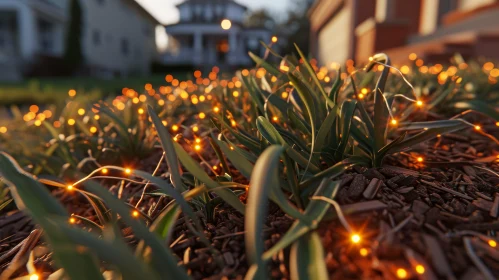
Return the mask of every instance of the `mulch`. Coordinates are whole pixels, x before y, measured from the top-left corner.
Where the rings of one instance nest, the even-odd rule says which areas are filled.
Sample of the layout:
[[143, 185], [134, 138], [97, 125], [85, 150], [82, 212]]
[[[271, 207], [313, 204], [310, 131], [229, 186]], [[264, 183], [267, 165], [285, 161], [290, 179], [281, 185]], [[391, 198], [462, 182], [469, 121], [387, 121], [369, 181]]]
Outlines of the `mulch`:
[[[484, 279], [475, 261], [477, 257], [493, 274], [495, 278], [499, 278], [499, 251], [487, 243], [487, 238], [496, 238], [496, 232], [499, 228], [499, 177], [491, 172], [499, 173], [497, 149], [489, 140], [475, 133], [444, 135], [436, 140], [415, 148], [413, 152], [389, 156], [381, 169], [357, 167], [335, 179], [341, 181], [341, 188], [336, 197], [351, 226], [362, 238], [359, 244], [350, 243], [350, 235], [332, 213], [328, 213], [318, 229], [325, 249], [325, 260], [331, 279], [397, 279], [397, 273], [403, 268], [407, 274], [405, 279]], [[244, 244], [244, 217], [226, 205], [217, 207], [213, 218], [208, 219], [199, 213], [205, 223], [205, 234], [217, 252], [214, 256], [205, 245], [190, 232], [182, 217], [177, 223], [173, 234], [171, 247], [194, 279], [243, 279], [248, 268]], [[35, 227], [29, 217], [15, 209], [0, 215], [0, 271], [6, 268], [19, 251], [18, 244], [26, 240]], [[265, 244], [268, 249], [278, 241], [294, 221], [271, 202], [265, 230]], [[94, 214], [82, 197], [68, 195], [62, 190], [53, 190], [54, 195], [66, 204], [69, 212], [95, 219]], [[286, 250], [273, 258], [268, 265], [272, 279], [290, 279]], [[111, 181], [103, 183], [124, 199], [142, 191], [141, 185], [128, 184], [115, 186]], [[140, 208], [154, 218], [168, 201], [148, 196]], [[38, 257], [34, 264], [48, 275], [55, 270], [49, 253]], [[140, 169], [152, 172], [161, 156], [159, 153], [141, 163]], [[129, 228], [123, 227], [124, 236], [132, 246], [137, 242]], [[418, 275], [414, 268], [421, 264], [425, 270], [424, 276]], [[16, 272], [15, 276], [26, 274], [23, 266]], [[165, 176], [166, 169], [162, 165], [158, 174]], [[420, 156], [425, 159], [421, 163], [415, 159]]]

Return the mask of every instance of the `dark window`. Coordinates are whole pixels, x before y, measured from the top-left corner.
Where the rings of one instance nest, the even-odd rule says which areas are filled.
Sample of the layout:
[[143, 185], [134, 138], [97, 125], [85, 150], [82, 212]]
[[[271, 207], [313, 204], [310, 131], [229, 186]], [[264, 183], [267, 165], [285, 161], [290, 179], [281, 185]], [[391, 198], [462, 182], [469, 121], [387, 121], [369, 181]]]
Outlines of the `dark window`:
[[123, 55], [127, 56], [129, 52], [129, 43], [127, 39], [122, 39], [121, 42], [121, 51]]
[[92, 34], [92, 38], [94, 45], [100, 45], [101, 43], [101, 35], [100, 31], [96, 30], [94, 30]]

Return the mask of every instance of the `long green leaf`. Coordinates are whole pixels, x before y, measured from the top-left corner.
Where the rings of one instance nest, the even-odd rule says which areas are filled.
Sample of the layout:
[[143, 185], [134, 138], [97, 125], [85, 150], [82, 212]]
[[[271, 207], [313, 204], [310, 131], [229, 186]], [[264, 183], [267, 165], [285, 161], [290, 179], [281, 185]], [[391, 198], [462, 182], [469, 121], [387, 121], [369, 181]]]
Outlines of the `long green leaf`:
[[256, 162], [252, 172], [247, 201], [247, 213], [245, 216], [245, 236], [246, 248], [248, 259], [250, 265], [257, 265], [257, 272], [255, 272], [255, 279], [261, 279], [265, 278], [264, 267], [265, 263], [261, 257], [264, 251], [263, 227], [267, 214], [267, 198], [270, 191], [270, 186], [278, 181], [277, 174], [280, 156], [284, 149], [280, 146], [274, 145], [265, 150]]
[[325, 280], [329, 279], [328, 272], [325, 263], [324, 254], [324, 250], [321, 239], [316, 231], [311, 233], [300, 238], [295, 242], [291, 248], [290, 255], [290, 276], [291, 280], [299, 280], [310, 279]]
[[33, 176], [27, 173], [19, 166], [15, 160], [4, 152], [0, 152], [0, 172], [4, 180], [6, 180], [16, 201], [16, 204], [25, 206], [25, 209], [45, 231], [47, 239], [54, 249], [54, 256], [55, 260], [60, 266], [65, 268], [66, 273], [73, 279], [103, 279], [94, 256], [88, 252], [81, 252], [77, 253], [77, 246], [69, 240], [69, 236], [59, 230], [60, 229], [51, 222], [50, 217], [56, 217], [61, 218], [66, 222], [69, 216], [61, 204], [49, 193], [47, 189], [33, 178]]
[[[262, 255], [263, 260], [268, 260], [277, 253], [291, 244], [296, 240], [311, 230], [316, 228], [329, 208], [330, 204], [319, 200], [312, 200], [308, 205], [305, 211], [305, 215], [309, 216], [314, 222], [310, 225], [307, 224], [299, 220], [295, 221], [291, 227], [281, 239], [276, 244]], [[316, 196], [324, 196], [333, 199], [339, 187], [339, 181], [332, 181], [324, 179], [315, 193]]]
[[166, 155], [165, 159], [169, 169], [173, 185], [181, 192], [185, 191], [186, 189], [182, 182], [177, 155], [173, 146], [173, 141], [171, 138], [171, 136], [164, 126], [162, 122], [154, 111], [152, 107], [148, 104], [148, 112], [150, 116], [158, 134], [160, 141], [162, 147]]

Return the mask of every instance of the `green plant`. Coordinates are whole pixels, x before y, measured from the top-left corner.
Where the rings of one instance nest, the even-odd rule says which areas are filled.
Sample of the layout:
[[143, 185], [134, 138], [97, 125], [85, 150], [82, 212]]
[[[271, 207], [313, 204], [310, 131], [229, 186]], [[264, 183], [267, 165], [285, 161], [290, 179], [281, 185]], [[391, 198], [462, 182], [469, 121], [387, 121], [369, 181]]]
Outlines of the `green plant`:
[[[22, 167], [4, 153], [0, 154], [0, 170], [19, 209], [27, 210], [43, 230], [54, 252], [54, 260], [72, 279], [89, 278], [102, 279], [101, 269], [118, 272], [125, 278], [163, 279], [167, 277], [188, 278], [188, 271], [178, 263], [181, 256], [174, 254], [170, 248], [176, 224], [182, 222], [188, 230], [188, 234], [210, 251], [216, 264], [223, 267], [220, 253], [203, 233], [205, 224], [212, 222], [219, 206], [225, 204], [244, 217], [244, 236], [249, 265], [247, 279], [267, 277], [267, 266], [272, 257], [290, 246], [290, 270], [292, 279], [327, 278], [327, 272], [322, 262], [324, 249], [315, 231], [330, 208], [349, 233], [354, 234], [334, 199], [340, 187], [339, 177], [354, 166], [381, 167], [388, 156], [407, 151], [443, 134], [475, 126], [465, 119], [466, 111], [455, 117], [447, 114], [446, 119], [428, 119], [416, 115], [422, 112], [438, 112], [438, 108], [451, 99], [452, 108], [462, 110], [478, 110], [497, 120], [497, 110], [484, 102], [467, 99], [461, 96], [459, 82], [443, 84], [436, 94], [424, 98], [412, 91], [419, 86], [413, 86], [393, 68], [385, 54], [376, 54], [365, 68], [347, 73], [337, 72], [334, 82], [327, 81], [325, 71], [308, 60], [297, 47], [298, 56], [279, 57], [271, 48], [268, 52], [282, 60], [278, 68], [264, 58], [250, 54], [257, 64], [256, 70], [241, 70], [236, 77], [201, 79], [195, 83], [183, 81], [155, 90], [146, 86], [146, 92], [127, 91], [115, 99], [95, 103], [76, 98], [57, 111], [57, 121], [39, 120], [39, 114], [24, 122], [29, 125], [23, 132], [39, 133], [48, 143], [30, 154], [19, 156]], [[266, 250], [263, 238], [269, 200], [295, 221], [276, 244]], [[63, 189], [65, 194], [83, 197], [96, 216], [72, 215], [47, 191], [47, 187]], [[153, 172], [140, 171], [142, 161], [152, 155], [162, 155]], [[137, 240], [137, 246], [132, 248], [125, 243], [121, 230], [126, 226], [131, 228]], [[140, 186], [141, 191], [124, 197], [112, 187], [111, 193], [103, 186], [118, 186], [119, 191], [131, 186]], [[143, 205], [144, 197], [156, 199], [157, 204], [147, 210]], [[424, 87], [436, 77], [414, 81]], [[0, 210], [10, 202], [1, 196]], [[413, 92], [414, 98], [402, 95], [397, 92]], [[164, 161], [167, 171], [163, 174], [158, 172]], [[77, 255], [79, 246], [84, 246], [89, 249]], [[85, 265], [89, 269], [84, 272], [76, 263]], [[44, 178], [45, 173], [59, 177]], [[28, 170], [39, 177], [32, 176], [24, 170]]]

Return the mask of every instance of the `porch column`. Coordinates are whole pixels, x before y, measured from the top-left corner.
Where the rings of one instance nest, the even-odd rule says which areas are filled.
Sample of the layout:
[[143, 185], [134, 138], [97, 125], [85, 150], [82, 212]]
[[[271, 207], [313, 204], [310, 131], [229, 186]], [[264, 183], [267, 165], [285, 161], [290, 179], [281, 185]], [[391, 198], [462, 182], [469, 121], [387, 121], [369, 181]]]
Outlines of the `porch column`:
[[38, 41], [36, 29], [36, 18], [32, 10], [23, 7], [18, 10], [17, 17], [17, 22], [19, 30], [19, 43], [21, 56], [25, 59], [29, 59], [36, 53], [38, 46]]
[[237, 53], [238, 49], [237, 37], [237, 33], [233, 31], [234, 32], [230, 32], [228, 37], [229, 51], [229, 64], [236, 64], [238, 63], [237, 59], [238, 59]]
[[193, 59], [195, 64], [200, 64], [202, 63], [203, 51], [203, 34], [200, 32], [195, 32], [194, 35], [194, 50]]
[[375, 13], [375, 17], [377, 22], [383, 22], [388, 21], [394, 18], [395, 14], [395, 9], [396, 1], [394, 0], [377, 0], [376, 2]]

